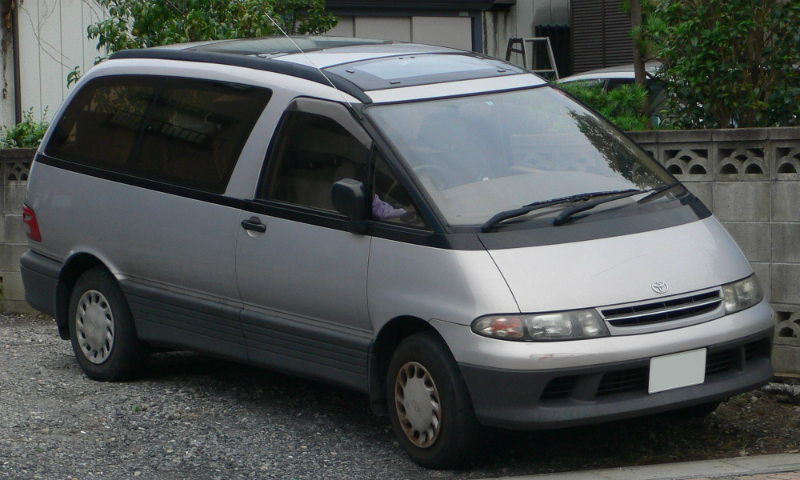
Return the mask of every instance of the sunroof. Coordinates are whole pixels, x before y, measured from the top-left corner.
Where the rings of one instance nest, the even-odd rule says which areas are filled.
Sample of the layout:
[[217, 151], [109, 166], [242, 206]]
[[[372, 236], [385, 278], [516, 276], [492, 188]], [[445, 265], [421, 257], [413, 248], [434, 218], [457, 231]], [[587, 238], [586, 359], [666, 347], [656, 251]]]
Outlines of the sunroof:
[[451, 55], [446, 57], [436, 56], [412, 56], [365, 63], [355, 68], [385, 80], [397, 80], [426, 75], [442, 74], [462, 72], [492, 68], [479, 58], [464, 56]]
[[298, 46], [304, 51], [311, 51], [328, 48], [362, 45], [372, 45], [389, 42], [365, 39], [342, 37], [314, 36], [295, 36], [291, 40], [285, 37], [271, 37], [255, 39], [246, 39], [216, 42], [193, 48], [193, 50], [211, 52], [251, 55], [285, 53], [299, 53]]
[[389, 88], [500, 76], [523, 73], [522, 69], [501, 61], [468, 54], [418, 54], [376, 59], [336, 66], [326, 69], [349, 80], [365, 90], [377, 90]]

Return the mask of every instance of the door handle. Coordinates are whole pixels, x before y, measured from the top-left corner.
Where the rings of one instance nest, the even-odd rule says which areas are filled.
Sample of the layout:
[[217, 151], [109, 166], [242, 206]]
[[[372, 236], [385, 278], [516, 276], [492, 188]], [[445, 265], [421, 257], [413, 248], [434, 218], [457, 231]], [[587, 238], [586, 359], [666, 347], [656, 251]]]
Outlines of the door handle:
[[267, 225], [263, 223], [257, 218], [253, 217], [253, 218], [247, 220], [243, 220], [241, 223], [242, 228], [246, 230], [253, 231], [261, 233], [265, 233], [267, 229]]

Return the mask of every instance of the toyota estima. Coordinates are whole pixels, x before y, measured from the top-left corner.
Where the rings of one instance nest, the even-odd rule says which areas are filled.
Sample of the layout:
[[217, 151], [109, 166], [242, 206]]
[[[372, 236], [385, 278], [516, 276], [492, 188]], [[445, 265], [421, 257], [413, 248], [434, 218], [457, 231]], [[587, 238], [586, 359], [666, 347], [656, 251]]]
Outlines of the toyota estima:
[[123, 52], [91, 70], [61, 107], [33, 163], [24, 210], [31, 246], [21, 262], [28, 303], [55, 318], [62, 338], [71, 340], [77, 360], [90, 379], [113, 382], [141, 373], [151, 350], [186, 349], [313, 378], [365, 392], [376, 414], [388, 415], [402, 447], [421, 465], [438, 469], [464, 463], [477, 448], [481, 425], [519, 429], [559, 428], [674, 410], [696, 415], [709, 414], [723, 399], [766, 383], [771, 377], [772, 313], [747, 260], [707, 208], [669, 173], [606, 120], [535, 75], [510, 64], [470, 52], [422, 45], [321, 37], [289, 39], [237, 40]]

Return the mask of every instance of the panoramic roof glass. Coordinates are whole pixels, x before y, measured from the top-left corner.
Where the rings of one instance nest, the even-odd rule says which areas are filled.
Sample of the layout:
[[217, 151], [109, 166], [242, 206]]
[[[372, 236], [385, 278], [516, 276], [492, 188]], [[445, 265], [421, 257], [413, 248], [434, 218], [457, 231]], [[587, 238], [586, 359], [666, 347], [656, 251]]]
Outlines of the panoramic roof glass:
[[500, 61], [467, 54], [418, 54], [376, 59], [331, 67], [327, 69], [349, 80], [365, 90], [375, 90], [452, 81], [475, 79], [524, 73], [522, 69]]

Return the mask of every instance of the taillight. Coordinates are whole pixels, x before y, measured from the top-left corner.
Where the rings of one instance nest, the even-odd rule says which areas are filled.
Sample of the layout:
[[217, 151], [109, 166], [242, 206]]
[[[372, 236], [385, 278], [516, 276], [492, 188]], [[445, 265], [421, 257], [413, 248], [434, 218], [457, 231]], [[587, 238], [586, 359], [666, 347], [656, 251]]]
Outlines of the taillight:
[[42, 239], [37, 219], [35, 213], [33, 209], [27, 205], [23, 204], [23, 210], [22, 215], [23, 221], [26, 226], [26, 233], [29, 238], [40, 243]]

